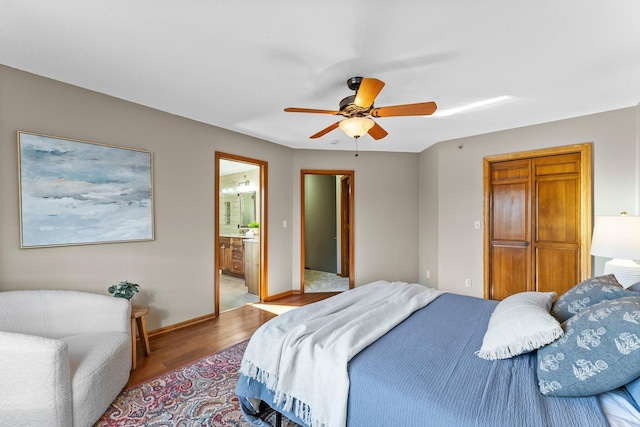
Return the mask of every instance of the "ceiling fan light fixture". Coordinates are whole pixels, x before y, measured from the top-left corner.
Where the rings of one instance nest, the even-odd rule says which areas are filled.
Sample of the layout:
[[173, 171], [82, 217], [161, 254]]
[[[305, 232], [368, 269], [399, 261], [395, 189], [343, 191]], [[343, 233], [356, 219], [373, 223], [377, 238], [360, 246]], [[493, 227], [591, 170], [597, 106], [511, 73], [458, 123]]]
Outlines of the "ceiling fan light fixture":
[[354, 138], [358, 138], [367, 133], [375, 124], [373, 120], [367, 117], [353, 117], [340, 121], [339, 126], [348, 136]]

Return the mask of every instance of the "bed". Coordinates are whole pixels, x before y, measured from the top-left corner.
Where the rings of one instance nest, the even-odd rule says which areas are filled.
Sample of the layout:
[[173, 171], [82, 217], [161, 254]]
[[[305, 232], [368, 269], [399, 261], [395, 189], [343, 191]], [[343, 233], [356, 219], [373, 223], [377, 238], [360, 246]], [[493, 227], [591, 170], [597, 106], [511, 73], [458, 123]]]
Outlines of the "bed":
[[[265, 411], [272, 408], [300, 425], [346, 425], [350, 427], [391, 426], [492, 426], [584, 426], [595, 427], [612, 425], [623, 426], [640, 425], [637, 408], [627, 402], [633, 400], [623, 391], [617, 390], [604, 396], [564, 397], [545, 396], [539, 391], [536, 351], [497, 360], [485, 360], [476, 354], [483, 345], [483, 339], [498, 301], [446, 293], [436, 292], [424, 306], [413, 310], [389, 330], [365, 346], [347, 361], [348, 397], [343, 403], [346, 415], [344, 420], [323, 422], [308, 417], [298, 406], [299, 401], [285, 402], [266, 378], [241, 371], [236, 390], [245, 419], [252, 426], [268, 426], [263, 420]], [[310, 383], [334, 384], [336, 373], [324, 368], [324, 373], [306, 373], [302, 376]], [[344, 293], [315, 304], [327, 307], [341, 303]], [[334, 402], [334, 410], [343, 410]], [[307, 305], [306, 312], [316, 309]], [[357, 336], [368, 333], [360, 331]]]

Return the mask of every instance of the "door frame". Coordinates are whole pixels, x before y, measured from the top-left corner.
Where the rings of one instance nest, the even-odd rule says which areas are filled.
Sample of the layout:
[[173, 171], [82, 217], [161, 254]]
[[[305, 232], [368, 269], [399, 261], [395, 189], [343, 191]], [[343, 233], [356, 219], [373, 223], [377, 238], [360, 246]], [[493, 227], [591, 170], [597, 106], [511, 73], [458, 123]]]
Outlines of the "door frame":
[[340, 216], [341, 220], [340, 233], [341, 237], [340, 244], [341, 261], [340, 272], [337, 274], [342, 277], [346, 276], [350, 277], [349, 268], [351, 262], [350, 253], [350, 249], [352, 242], [348, 233], [351, 229], [350, 205], [351, 183], [351, 176], [347, 175], [343, 175], [340, 180], [340, 186], [341, 190], [340, 199]]
[[220, 249], [219, 236], [220, 195], [220, 160], [227, 160], [236, 162], [249, 163], [259, 167], [260, 187], [258, 190], [260, 195], [260, 205], [258, 209], [257, 208], [260, 227], [260, 239], [259, 296], [260, 302], [264, 302], [268, 295], [268, 254], [267, 250], [268, 234], [268, 214], [267, 210], [268, 202], [268, 163], [265, 161], [218, 151], [215, 151], [215, 193], [214, 238], [214, 270], [215, 317], [218, 317], [220, 313]]
[[[350, 185], [350, 189], [348, 201], [348, 209], [349, 229], [347, 234], [349, 239], [348, 255], [349, 261], [349, 266], [348, 270], [349, 278], [349, 289], [353, 289], [355, 285], [354, 246], [355, 246], [354, 219], [354, 207], [355, 203], [354, 182], [354, 170], [329, 170], [303, 169], [301, 173], [300, 221], [300, 234], [301, 238], [300, 243], [300, 286], [299, 293], [304, 293], [305, 254], [305, 175], [339, 175], [348, 176]], [[342, 202], [341, 204], [341, 216], [342, 214]]]
[[590, 252], [593, 213], [592, 198], [593, 191], [592, 170], [592, 143], [579, 144], [513, 153], [483, 157], [483, 195], [484, 201], [483, 216], [484, 224], [483, 240], [484, 295], [487, 300], [490, 296], [490, 289], [491, 211], [490, 201], [491, 179], [490, 172], [492, 163], [497, 162], [575, 153], [580, 154], [581, 161], [580, 165], [580, 203], [581, 207], [580, 230], [580, 244], [581, 250], [579, 260], [581, 281], [591, 277], [592, 271], [592, 264]]

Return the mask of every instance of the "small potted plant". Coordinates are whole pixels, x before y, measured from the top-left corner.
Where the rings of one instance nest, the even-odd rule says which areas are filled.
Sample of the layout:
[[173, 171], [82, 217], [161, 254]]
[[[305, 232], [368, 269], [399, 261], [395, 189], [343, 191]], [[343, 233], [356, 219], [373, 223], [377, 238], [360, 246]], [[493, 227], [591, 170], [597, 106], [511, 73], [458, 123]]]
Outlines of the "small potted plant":
[[259, 224], [257, 221], [253, 221], [248, 224], [249, 232], [251, 236], [260, 234], [259, 233]]
[[113, 285], [108, 288], [108, 292], [115, 297], [122, 298], [129, 300], [135, 295], [135, 293], [139, 292], [139, 285], [134, 283], [129, 282], [125, 280], [116, 285]]

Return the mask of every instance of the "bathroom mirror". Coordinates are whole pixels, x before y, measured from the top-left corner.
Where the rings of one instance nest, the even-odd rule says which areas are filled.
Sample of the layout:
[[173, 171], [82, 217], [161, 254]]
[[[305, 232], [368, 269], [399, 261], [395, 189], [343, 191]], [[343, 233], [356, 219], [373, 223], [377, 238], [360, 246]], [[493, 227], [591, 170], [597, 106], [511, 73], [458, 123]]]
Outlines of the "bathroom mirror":
[[240, 223], [241, 227], [247, 227], [252, 222], [256, 221], [256, 202], [255, 204], [256, 195], [255, 190], [251, 192], [239, 193], [240, 215]]

